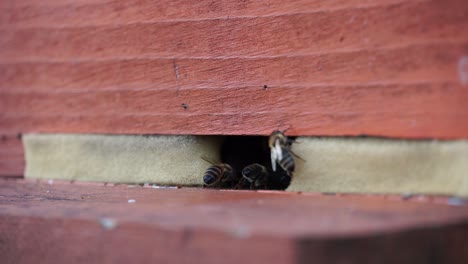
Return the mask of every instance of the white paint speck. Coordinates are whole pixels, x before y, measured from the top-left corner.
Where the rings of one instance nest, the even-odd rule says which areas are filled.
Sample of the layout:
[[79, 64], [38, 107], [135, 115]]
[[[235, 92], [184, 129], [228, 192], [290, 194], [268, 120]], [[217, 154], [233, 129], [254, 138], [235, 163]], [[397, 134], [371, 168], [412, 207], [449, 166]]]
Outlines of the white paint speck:
[[154, 185], [153, 183], [152, 188], [158, 189], [162, 188], [160, 189], [176, 189], [179, 187], [175, 186], [163, 186], [155, 184]]
[[113, 220], [115, 219], [107, 218], [103, 218], [99, 219], [99, 222], [104, 229], [106, 230], [110, 230], [114, 229], [117, 225], [117, 221]]
[[129, 198], [128, 203], [134, 203], [137, 201], [134, 199], [130, 199]]
[[461, 57], [458, 63], [458, 72], [460, 83], [465, 86], [468, 86], [468, 56], [463, 56], [465, 57]]
[[49, 185], [53, 185], [54, 181], [51, 179], [50, 179], [47, 181]]

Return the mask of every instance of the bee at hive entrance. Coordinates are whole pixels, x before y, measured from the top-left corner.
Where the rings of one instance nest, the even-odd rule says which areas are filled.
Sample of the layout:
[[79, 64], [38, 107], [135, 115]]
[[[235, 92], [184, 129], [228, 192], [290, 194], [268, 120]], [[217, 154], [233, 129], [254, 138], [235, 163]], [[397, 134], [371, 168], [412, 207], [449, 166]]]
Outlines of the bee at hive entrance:
[[[270, 137], [260, 136], [227, 136], [221, 146], [221, 160], [219, 163], [209, 162], [213, 165], [208, 168], [203, 176], [205, 187], [210, 188], [243, 189], [252, 190], [284, 190], [289, 186], [294, 169], [294, 159], [291, 154], [290, 147], [293, 142], [293, 138], [288, 138], [281, 132], [275, 130]], [[230, 175], [224, 175], [222, 169], [228, 165], [230, 169], [226, 171]], [[271, 149], [271, 142], [278, 147], [272, 148]], [[235, 185], [231, 185], [234, 178], [237, 183]], [[217, 184], [213, 184], [216, 178]]]

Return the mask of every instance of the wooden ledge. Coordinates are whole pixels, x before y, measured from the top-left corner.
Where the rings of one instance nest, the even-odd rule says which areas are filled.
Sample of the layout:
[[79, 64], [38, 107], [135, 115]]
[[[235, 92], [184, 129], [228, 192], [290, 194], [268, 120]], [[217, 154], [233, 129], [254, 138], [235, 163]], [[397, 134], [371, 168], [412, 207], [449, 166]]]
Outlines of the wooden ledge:
[[387, 261], [391, 263], [446, 263], [461, 262], [468, 257], [468, 244], [465, 239], [468, 234], [468, 208], [462, 200], [446, 197], [404, 196], [299, 194], [279, 192], [227, 191], [193, 189], [159, 188], [122, 185], [113, 185], [7, 179], [0, 179], [0, 256], [4, 263], [67, 263], [80, 262], [121, 263], [151, 261], [171, 262], [230, 263], [248, 262], [263, 263], [298, 263], [302, 262], [335, 263], [345, 260], [349, 263], [361, 262], [380, 263]]

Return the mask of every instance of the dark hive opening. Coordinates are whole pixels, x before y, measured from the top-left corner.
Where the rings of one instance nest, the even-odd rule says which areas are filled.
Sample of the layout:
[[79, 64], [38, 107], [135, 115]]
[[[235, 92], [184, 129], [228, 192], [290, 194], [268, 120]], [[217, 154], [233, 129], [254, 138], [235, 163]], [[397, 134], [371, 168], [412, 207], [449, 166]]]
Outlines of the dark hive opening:
[[[262, 136], [226, 136], [221, 148], [221, 162], [228, 164], [232, 167], [232, 171], [233, 177], [240, 182], [232, 188], [237, 189], [256, 189], [279, 190], [284, 190], [289, 186], [291, 177], [278, 165], [275, 172], [272, 169], [270, 150], [268, 143], [268, 137]], [[248, 177], [243, 177], [242, 171]]]

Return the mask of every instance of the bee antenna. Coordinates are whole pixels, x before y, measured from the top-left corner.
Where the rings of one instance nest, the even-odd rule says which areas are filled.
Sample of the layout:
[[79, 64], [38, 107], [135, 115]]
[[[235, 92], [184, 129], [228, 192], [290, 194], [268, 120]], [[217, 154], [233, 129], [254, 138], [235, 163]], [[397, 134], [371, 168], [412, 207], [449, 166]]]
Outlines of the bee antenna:
[[284, 135], [291, 127], [291, 125], [290, 125], [283, 131], [282, 132]]
[[213, 165], [214, 165], [216, 164], [205, 157], [201, 157], [201, 159]]

